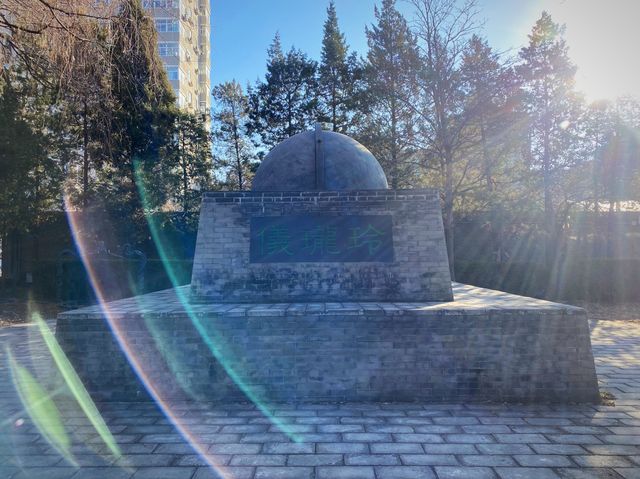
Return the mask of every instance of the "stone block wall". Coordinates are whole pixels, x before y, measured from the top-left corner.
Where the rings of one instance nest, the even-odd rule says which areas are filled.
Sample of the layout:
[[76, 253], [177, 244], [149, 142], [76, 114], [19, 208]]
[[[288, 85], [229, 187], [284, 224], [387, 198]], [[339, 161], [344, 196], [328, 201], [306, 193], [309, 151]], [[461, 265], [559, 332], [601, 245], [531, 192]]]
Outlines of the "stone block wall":
[[[194, 301], [237, 302], [346, 301], [451, 301], [452, 297], [449, 268], [438, 195], [434, 189], [386, 190], [299, 192], [208, 192], [203, 197], [192, 277], [191, 294]], [[342, 262], [254, 263], [250, 262], [250, 222], [253, 217], [275, 217], [292, 215], [348, 216], [353, 215], [391, 215], [392, 220], [394, 262]]]
[[484, 297], [469, 297], [468, 304], [442, 309], [428, 305], [397, 305], [385, 303], [256, 305], [196, 305], [191, 312], [180, 312], [176, 301], [157, 297], [165, 312], [115, 313], [113, 319], [124, 345], [121, 349], [100, 313], [67, 312], [58, 318], [57, 337], [91, 393], [100, 399], [135, 400], [144, 397], [144, 390], [122, 351], [129, 351], [149, 382], [160, 390], [163, 398], [229, 402], [249, 399], [264, 402], [369, 401], [428, 401], [435, 402], [488, 401], [529, 402], [598, 402], [598, 389], [587, 321], [583, 310], [542, 302], [526, 309], [510, 309], [507, 304], [513, 296], [505, 294], [496, 305], [478, 308]]

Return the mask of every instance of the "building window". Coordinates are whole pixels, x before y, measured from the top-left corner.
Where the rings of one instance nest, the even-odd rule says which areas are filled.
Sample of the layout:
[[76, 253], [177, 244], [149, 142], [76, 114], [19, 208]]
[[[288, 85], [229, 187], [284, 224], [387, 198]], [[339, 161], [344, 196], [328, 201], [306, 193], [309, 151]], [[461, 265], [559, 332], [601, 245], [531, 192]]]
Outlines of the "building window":
[[178, 42], [159, 42], [158, 45], [159, 55], [163, 57], [172, 56], [179, 56], [179, 46]]
[[176, 66], [167, 66], [166, 68], [168, 79], [171, 80], [177, 81], [180, 79], [180, 75], [179, 68]]
[[155, 24], [158, 32], [179, 32], [179, 21], [175, 19], [156, 19]]
[[158, 8], [178, 8], [179, 0], [144, 0], [143, 4], [145, 8], [149, 9]]

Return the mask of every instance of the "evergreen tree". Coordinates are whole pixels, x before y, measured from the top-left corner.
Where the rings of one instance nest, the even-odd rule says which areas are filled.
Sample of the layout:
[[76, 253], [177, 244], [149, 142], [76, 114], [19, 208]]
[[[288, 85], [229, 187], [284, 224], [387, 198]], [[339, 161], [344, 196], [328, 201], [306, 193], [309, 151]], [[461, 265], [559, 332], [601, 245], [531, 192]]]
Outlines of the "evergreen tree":
[[281, 48], [279, 35], [276, 36], [268, 51], [267, 70], [264, 81], [258, 81], [256, 85], [249, 90], [250, 108], [250, 118], [248, 124], [249, 134], [258, 134], [264, 147], [270, 148], [287, 138], [308, 129], [317, 119], [318, 110], [317, 65], [315, 61], [309, 59], [303, 52], [292, 47], [285, 55]]
[[212, 178], [212, 159], [209, 134], [201, 115], [182, 111], [175, 116], [175, 122], [173, 128], [174, 132], [171, 144], [168, 148], [169, 157], [167, 162], [171, 164], [169, 175], [169, 182], [171, 195], [170, 199], [180, 206], [182, 213], [189, 213], [199, 207], [199, 199], [202, 191], [210, 187]]
[[577, 125], [580, 104], [574, 88], [576, 68], [569, 59], [567, 46], [563, 37], [564, 27], [554, 23], [548, 12], [543, 12], [529, 36], [529, 44], [520, 51], [521, 64], [517, 68], [524, 92], [524, 107], [528, 118], [530, 159], [532, 170], [540, 174], [543, 193], [544, 227], [547, 239], [546, 256], [548, 263], [553, 259], [553, 251], [558, 231], [556, 226], [554, 189], [559, 199], [564, 195], [560, 183], [564, 169], [572, 166], [576, 162], [574, 134]]
[[44, 148], [44, 138], [24, 119], [22, 111], [23, 107], [21, 99], [25, 99], [24, 90], [17, 92], [15, 82], [16, 78], [10, 70], [4, 70], [0, 76], [0, 141], [0, 235], [11, 230], [28, 230], [43, 207], [43, 195], [37, 190], [41, 181], [36, 178], [48, 172], [45, 167], [46, 155]]
[[[161, 163], [171, 140], [176, 112], [173, 92], [156, 49], [156, 33], [152, 20], [147, 16], [138, 0], [126, 0], [111, 26], [113, 35], [111, 83], [112, 113], [106, 144], [109, 165], [103, 172], [107, 174], [103, 179], [103, 195], [118, 213], [132, 217], [135, 223], [143, 224], [143, 211], [155, 209], [167, 202], [170, 165]], [[146, 192], [142, 199], [139, 195], [140, 191]], [[144, 181], [144, 187], [140, 188], [139, 181]]]
[[353, 123], [358, 84], [361, 74], [356, 53], [349, 55], [346, 40], [339, 28], [337, 15], [334, 2], [331, 1], [327, 10], [327, 18], [324, 24], [321, 58], [318, 78], [320, 97], [320, 108], [324, 119], [332, 124], [333, 131], [346, 133], [350, 130]]
[[414, 37], [410, 32], [405, 20], [395, 7], [395, 0], [383, 0], [381, 9], [375, 8], [376, 24], [366, 29], [369, 48], [365, 75], [366, 91], [364, 104], [365, 116], [365, 125], [359, 136], [363, 143], [369, 146], [386, 171], [393, 189], [410, 184], [414, 168], [411, 163], [413, 152], [415, 125], [413, 77], [416, 70], [418, 57]]
[[234, 80], [217, 86], [213, 89], [213, 95], [219, 105], [214, 115], [217, 158], [220, 165], [227, 171], [226, 182], [239, 190], [249, 189], [251, 180], [252, 168], [255, 156], [246, 128], [246, 124], [249, 117], [249, 102], [239, 83]]
[[[465, 213], [485, 212], [489, 214], [486, 226], [490, 231], [486, 248], [499, 263], [505, 259], [504, 242], [505, 230], [510, 228], [504, 223], [507, 216], [521, 216], [520, 205], [515, 199], [520, 193], [517, 180], [521, 175], [521, 162], [517, 161], [524, 135], [519, 107], [521, 99], [516, 77], [512, 68], [504, 64], [499, 56], [484, 39], [474, 33], [464, 49], [460, 67], [461, 89], [464, 101], [462, 106], [465, 118], [465, 129], [461, 136], [468, 140], [468, 145], [456, 161], [456, 181], [459, 185], [455, 188], [458, 206], [464, 204]], [[462, 202], [460, 197], [466, 197]]]

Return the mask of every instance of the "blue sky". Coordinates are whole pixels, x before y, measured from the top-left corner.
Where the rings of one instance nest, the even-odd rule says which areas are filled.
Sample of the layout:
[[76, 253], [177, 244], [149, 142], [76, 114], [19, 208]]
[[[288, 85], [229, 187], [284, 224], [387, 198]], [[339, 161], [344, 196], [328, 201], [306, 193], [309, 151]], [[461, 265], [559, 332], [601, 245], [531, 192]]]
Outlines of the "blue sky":
[[[636, 51], [640, 42], [640, 30], [636, 24], [640, 16], [640, 0], [477, 0], [480, 11], [479, 19], [485, 22], [481, 32], [495, 49], [502, 51], [516, 51], [527, 42], [527, 34], [543, 9], [549, 11], [556, 20], [567, 25], [567, 38], [572, 58], [578, 66], [578, 87], [586, 93], [589, 99], [614, 96], [626, 93], [640, 97], [640, 55]], [[245, 85], [263, 75], [265, 70], [266, 50], [276, 31], [280, 31], [284, 48], [294, 45], [319, 60], [323, 27], [328, 0], [212, 0], [212, 81], [214, 85], [234, 78]], [[351, 48], [362, 55], [367, 53], [365, 26], [374, 23], [374, 0], [335, 0], [340, 25]], [[412, 8], [407, 1], [398, 0], [398, 8], [410, 20]]]

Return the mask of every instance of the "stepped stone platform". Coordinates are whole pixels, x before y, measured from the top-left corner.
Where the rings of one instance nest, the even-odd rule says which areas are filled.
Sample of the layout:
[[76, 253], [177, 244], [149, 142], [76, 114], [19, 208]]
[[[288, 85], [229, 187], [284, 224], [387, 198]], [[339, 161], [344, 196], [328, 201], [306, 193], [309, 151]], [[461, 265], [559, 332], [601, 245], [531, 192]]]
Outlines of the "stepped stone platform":
[[[141, 379], [161, 390], [162, 398], [227, 402], [249, 400], [264, 402], [380, 401], [539, 402], [598, 402], [599, 396], [586, 314], [580, 308], [454, 283], [454, 302], [332, 302], [259, 304], [251, 303], [190, 303], [189, 285], [64, 313], [58, 316], [56, 335], [90, 392], [97, 398], [109, 400], [139, 400], [146, 395]], [[135, 374], [131, 362], [139, 369]]]

